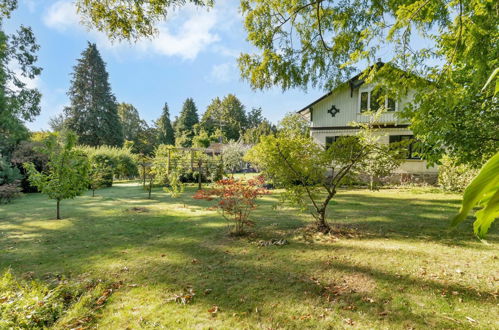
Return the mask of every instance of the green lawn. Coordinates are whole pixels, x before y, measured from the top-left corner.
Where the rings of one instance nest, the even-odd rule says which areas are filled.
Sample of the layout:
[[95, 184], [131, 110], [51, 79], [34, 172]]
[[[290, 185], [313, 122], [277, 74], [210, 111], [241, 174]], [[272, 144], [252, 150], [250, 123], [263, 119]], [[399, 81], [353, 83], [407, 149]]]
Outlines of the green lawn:
[[[157, 188], [151, 201], [141, 187], [131, 182], [97, 191], [98, 196], [92, 198], [91, 193], [62, 203], [62, 220], [54, 220], [55, 203], [41, 194], [30, 194], [7, 205], [0, 205], [0, 271], [10, 270], [20, 278], [28, 274], [42, 280], [51, 274], [62, 274], [73, 280], [81, 277], [123, 282], [102, 307], [94, 324], [104, 329], [171, 328], [225, 329], [248, 328], [278, 329], [331, 328], [399, 328], [403, 329], [440, 328], [498, 328], [499, 246], [497, 226], [492, 228], [487, 245], [476, 240], [471, 233], [471, 220], [452, 232], [448, 227], [449, 219], [458, 209], [460, 196], [421, 189], [396, 189], [371, 192], [364, 190], [345, 190], [340, 192], [330, 208], [329, 219], [339, 227], [337, 237], [303, 235], [303, 228], [311, 219], [292, 208], [274, 208], [279, 196], [275, 194], [266, 196], [253, 216], [256, 224], [250, 237], [236, 239], [227, 236], [226, 222], [215, 212], [206, 210], [207, 202], [191, 199], [195, 187], [188, 188], [181, 198], [174, 200]], [[191, 288], [196, 294], [190, 303], [184, 305], [169, 300]], [[290, 244], [282, 246], [258, 247], [257, 241], [285, 237]], [[214, 305], [218, 307], [218, 313], [211, 313]]]

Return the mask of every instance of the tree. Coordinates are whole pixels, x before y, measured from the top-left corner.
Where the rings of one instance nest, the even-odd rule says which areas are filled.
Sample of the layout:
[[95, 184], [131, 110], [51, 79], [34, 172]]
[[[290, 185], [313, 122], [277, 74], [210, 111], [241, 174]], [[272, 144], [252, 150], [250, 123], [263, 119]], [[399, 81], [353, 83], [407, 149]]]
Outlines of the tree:
[[379, 148], [379, 144], [372, 140], [372, 129], [361, 128], [358, 135], [345, 137], [337, 140], [327, 149], [316, 143], [311, 137], [301, 134], [279, 134], [275, 136], [271, 135], [261, 138], [261, 142], [248, 152], [246, 159], [259, 167], [266, 176], [285, 189], [284, 198], [293, 204], [299, 206], [304, 210], [308, 209], [314, 218], [317, 231], [325, 233], [329, 232], [331, 228], [326, 219], [328, 205], [336, 194], [339, 187], [350, 174], [361, 170], [368, 155]]
[[20, 181], [23, 177], [17, 167], [12, 166], [5, 157], [0, 157], [0, 204], [4, 203], [8, 203], [14, 198], [21, 194], [21, 190], [20, 185]]
[[112, 170], [109, 165], [101, 163], [94, 163], [90, 165], [89, 176], [89, 186], [92, 191], [92, 197], [95, 197], [95, 190], [96, 190], [105, 186], [107, 181], [106, 176]]
[[142, 37], [150, 37], [157, 33], [157, 29], [156, 24], [160, 21], [165, 19], [170, 9], [174, 9], [189, 4], [205, 7], [213, 5], [213, 0], [171, 0], [167, 1], [161, 0], [109, 0], [104, 3], [98, 0], [76, 0], [78, 11], [83, 17], [87, 24], [94, 26], [98, 30], [104, 32], [112, 39], [117, 39], [136, 40]]
[[256, 127], [252, 128], [248, 128], [244, 133], [242, 139], [244, 143], [249, 144], [256, 144], [260, 142], [260, 138], [263, 136], [272, 135], [270, 134], [275, 134], [277, 130], [275, 126], [266, 119], [265, 119]]
[[310, 123], [304, 117], [297, 113], [287, 113], [283, 118], [278, 124], [277, 129], [279, 135], [302, 136], [309, 136], [310, 132]]
[[48, 123], [50, 127], [53, 132], [59, 132], [65, 129], [65, 119], [63, 114], [59, 114], [50, 118]]
[[156, 122], [157, 132], [158, 130], [158, 143], [161, 144], [171, 145], [175, 145], [175, 139], [174, 130], [172, 124], [170, 120], [170, 116], [169, 109], [167, 103], [165, 103], [161, 115]]
[[123, 133], [123, 138], [126, 140], [135, 142], [136, 140], [137, 142], [141, 129], [142, 131], [147, 124], [140, 117], [138, 110], [131, 104], [125, 103], [120, 103], [117, 107], [117, 111], [121, 122]]
[[[387, 46], [394, 50], [388, 66], [373, 65], [360, 77], [371, 83], [381, 77], [389, 77], [383, 83], [400, 95], [411, 89], [416, 91], [413, 105], [404, 110], [406, 116], [411, 122], [411, 128], [420, 141], [424, 143], [423, 156], [432, 163], [438, 162], [443, 154], [450, 152], [461, 162], [479, 166], [499, 148], [497, 124], [499, 117], [496, 98], [478, 93], [483, 83], [496, 66], [499, 55], [497, 44], [498, 25], [496, 20], [489, 18], [497, 16], [499, 4], [493, 1], [371, 1], [361, 2], [254, 0], [243, 0], [241, 5], [249, 41], [259, 50], [252, 54], [242, 54], [239, 59], [242, 77], [249, 81], [254, 88], [262, 89], [277, 86], [287, 89], [297, 87], [306, 89], [310, 85], [330, 90], [349, 78], [357, 65], [374, 64]], [[433, 41], [425, 43], [414, 39], [422, 37]], [[390, 70], [397, 67], [404, 70]]]
[[32, 121], [40, 112], [40, 105], [41, 93], [35, 88], [29, 88], [26, 81], [28, 79], [35, 79], [41, 72], [41, 68], [36, 66], [38, 46], [34, 35], [30, 27], [21, 26], [13, 35], [8, 35], [3, 32], [3, 25], [6, 19], [10, 18], [11, 12], [17, 8], [17, 1], [6, 1], [1, 5], [0, 22], [0, 141], [0, 154], [5, 155], [10, 154], [17, 143], [28, 138], [29, 134], [27, 129], [24, 124], [25, 121]]
[[247, 127], [247, 120], [244, 106], [236, 96], [232, 94], [228, 94], [221, 101], [218, 97], [213, 100], [207, 108], [201, 120], [201, 125], [211, 136], [218, 127], [223, 132], [224, 136], [227, 140], [237, 140], [240, 138], [241, 134]]
[[256, 199], [269, 192], [263, 188], [264, 180], [261, 176], [247, 181], [237, 180], [233, 178], [217, 181], [212, 189], [202, 190], [198, 190], [194, 196], [195, 199], [201, 199], [211, 201], [215, 199], [217, 203], [213, 208], [219, 210], [222, 215], [226, 220], [234, 222], [234, 227], [231, 233], [235, 235], [241, 235], [245, 233], [245, 226], [253, 225], [253, 221], [249, 219], [250, 214], [257, 207]]
[[259, 126], [264, 120], [264, 119], [262, 115], [262, 111], [261, 107], [259, 108], [253, 108], [248, 112], [247, 117], [247, 124], [248, 128], [255, 128]]
[[89, 42], [87, 48], [82, 52], [82, 56], [75, 67], [72, 75], [71, 86], [68, 93], [70, 100], [70, 105], [64, 109], [66, 120], [65, 122], [68, 129], [73, 130], [78, 136], [78, 143], [93, 146], [105, 145], [116, 146], [123, 146], [123, 128], [118, 114], [116, 100], [111, 90], [105, 65], [95, 45]]
[[195, 134], [194, 127], [199, 121], [197, 110], [197, 108], [192, 98], [188, 98], [184, 103], [175, 128], [176, 129], [177, 145], [183, 147], [192, 147], [192, 140]]
[[24, 163], [31, 184], [37, 187], [43, 193], [56, 200], [56, 218], [60, 220], [60, 202], [65, 199], [76, 197], [85, 191], [88, 186], [88, 172], [89, 166], [87, 158], [82, 152], [74, 149], [77, 138], [76, 134], [70, 131], [66, 131], [59, 134], [52, 134], [45, 142], [45, 151], [48, 156], [47, 170], [43, 172], [38, 171], [33, 163]]

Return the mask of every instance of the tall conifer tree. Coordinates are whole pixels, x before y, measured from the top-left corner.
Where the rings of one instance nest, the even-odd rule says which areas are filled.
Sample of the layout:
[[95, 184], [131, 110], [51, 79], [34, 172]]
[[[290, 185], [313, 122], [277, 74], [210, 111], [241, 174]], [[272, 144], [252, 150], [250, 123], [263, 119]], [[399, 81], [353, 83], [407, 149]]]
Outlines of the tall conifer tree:
[[105, 65], [95, 44], [89, 43], [87, 47], [83, 52], [82, 55], [74, 69], [71, 85], [68, 95], [70, 99], [70, 106], [65, 108], [66, 124], [68, 128], [76, 132], [79, 137], [79, 143], [92, 146], [106, 145], [119, 146], [123, 145], [123, 131], [121, 122], [118, 115], [116, 99], [111, 90]]
[[160, 144], [173, 145], [175, 144], [175, 136], [173, 127], [170, 118], [169, 109], [167, 103], [165, 103], [161, 115], [158, 119], [156, 123], [158, 134], [158, 141]]
[[195, 136], [194, 127], [197, 123], [198, 125], [199, 120], [197, 108], [192, 98], [187, 98], [183, 105], [183, 107], [177, 122], [176, 123], [176, 142], [178, 146], [185, 147], [192, 147], [192, 138]]

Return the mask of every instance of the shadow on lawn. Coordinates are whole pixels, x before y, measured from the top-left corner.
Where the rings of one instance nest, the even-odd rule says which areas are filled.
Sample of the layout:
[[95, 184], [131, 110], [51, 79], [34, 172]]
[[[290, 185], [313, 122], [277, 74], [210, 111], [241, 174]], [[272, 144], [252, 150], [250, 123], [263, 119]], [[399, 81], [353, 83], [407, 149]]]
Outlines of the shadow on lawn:
[[[77, 274], [97, 268], [102, 260], [111, 260], [117, 265], [130, 265], [130, 273], [116, 275], [146, 286], [152, 282], [169, 288], [192, 286], [198, 293], [193, 304], [204, 304], [207, 309], [216, 304], [227, 316], [234, 313], [251, 320], [272, 316], [274, 324], [296, 322], [296, 326], [307, 326], [307, 321], [290, 321], [288, 314], [271, 310], [268, 306], [277, 305], [284, 299], [325, 308], [332, 308], [343, 317], [352, 317], [358, 312], [364, 313], [371, 320], [382, 320], [390, 325], [407, 322], [414, 326], [455, 327], [460, 321], [446, 319], [430, 310], [419, 312], [395, 302], [418, 290], [427, 290], [428, 294], [439, 295], [443, 292], [459, 291], [459, 296], [450, 295], [444, 299], [450, 305], [458, 304], [458, 299], [463, 298], [492, 308], [496, 305], [491, 293], [477, 290], [458, 284], [443, 284], [437, 281], [399, 274], [342, 260], [302, 260], [289, 258], [311, 247], [299, 242], [276, 249], [256, 249], [251, 246], [246, 253], [227, 251], [227, 247], [245, 248], [248, 244], [246, 240], [229, 240], [221, 230], [226, 222], [214, 213], [210, 215], [197, 215], [197, 211], [205, 208], [209, 203], [188, 198], [172, 200], [160, 193], [154, 195], [153, 201], [137, 195], [137, 187], [126, 187], [122, 194], [113, 197], [112, 190], [103, 190], [99, 201], [88, 197], [67, 202], [67, 210], [71, 209], [73, 217], [61, 223], [61, 227], [47, 229], [22, 220], [21, 216], [2, 219], [3, 225], [9, 225], [1, 229], [0, 246], [5, 251], [0, 261], [0, 269], [11, 267], [17, 272], [32, 271]], [[355, 227], [368, 233], [368, 237], [391, 237], [410, 240], [429, 240], [446, 244], [467, 245], [475, 240], [466, 227], [448, 233], [448, 218], [442, 219], [442, 215], [452, 216], [459, 202], [453, 199], [433, 201], [422, 199], [402, 199], [368, 195], [341, 193], [330, 209], [331, 222]], [[254, 214], [260, 221], [256, 232], [261, 238], [288, 234], [307, 223], [292, 210], [281, 210], [269, 214], [269, 209], [275, 202], [267, 199], [261, 202], [262, 207]], [[336, 283], [323, 283], [312, 279], [313, 274], [325, 269], [375, 280], [377, 286], [392, 287], [392, 294], [387, 295], [385, 290], [334, 292], [330, 288]], [[185, 212], [192, 211], [192, 215], [166, 215], [154, 209], [154, 205], [163, 205], [166, 201], [177, 204]], [[324, 250], [347, 249], [354, 255], [359, 250], [369, 250], [383, 255], [386, 251], [379, 249], [314, 244], [314, 249]], [[48, 202], [36, 208], [33, 218], [46, 216], [52, 213], [52, 203]], [[147, 263], [139, 265], [133, 257], [128, 258], [122, 251], [139, 249]], [[144, 213], [126, 213], [130, 207], [152, 208]], [[181, 255], [181, 262], [168, 261], [170, 255]], [[205, 295], [200, 293], [205, 289], [213, 289], [212, 293]], [[414, 258], [414, 253], [407, 252], [406, 258]], [[264, 304], [268, 309], [254, 312]], [[159, 256], [160, 252], [166, 254], [166, 258]], [[493, 240], [498, 236], [492, 232]]]

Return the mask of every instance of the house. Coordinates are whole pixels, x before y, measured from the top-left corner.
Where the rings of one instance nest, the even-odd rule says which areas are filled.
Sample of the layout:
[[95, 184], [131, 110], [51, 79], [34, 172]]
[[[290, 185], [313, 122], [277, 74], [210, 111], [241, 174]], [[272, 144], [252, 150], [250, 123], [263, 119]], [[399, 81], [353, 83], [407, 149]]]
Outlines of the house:
[[[334, 142], [338, 137], [355, 135], [359, 129], [351, 126], [351, 122], [368, 122], [372, 118], [365, 112], [378, 110], [381, 105], [387, 110], [380, 117], [377, 122], [380, 128], [380, 143], [390, 143], [414, 139], [413, 133], [409, 128], [409, 123], [398, 117], [399, 112], [411, 100], [414, 93], [410, 91], [397, 99], [385, 97], [382, 103], [376, 101], [380, 99], [379, 90], [374, 89], [375, 85], [365, 83], [359, 74], [303, 108], [297, 112], [309, 119], [311, 135], [319, 144], [326, 146]], [[407, 158], [390, 179], [392, 181], [422, 181], [430, 183], [436, 183], [438, 172], [438, 167], [428, 167], [425, 161], [417, 156], [414, 144], [408, 144]]]

